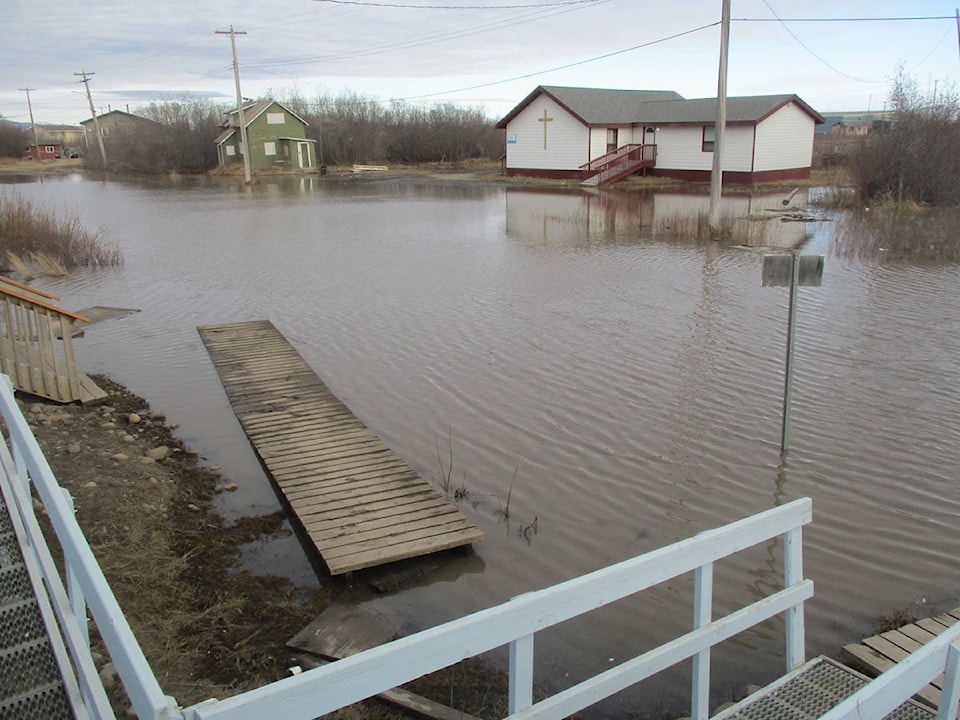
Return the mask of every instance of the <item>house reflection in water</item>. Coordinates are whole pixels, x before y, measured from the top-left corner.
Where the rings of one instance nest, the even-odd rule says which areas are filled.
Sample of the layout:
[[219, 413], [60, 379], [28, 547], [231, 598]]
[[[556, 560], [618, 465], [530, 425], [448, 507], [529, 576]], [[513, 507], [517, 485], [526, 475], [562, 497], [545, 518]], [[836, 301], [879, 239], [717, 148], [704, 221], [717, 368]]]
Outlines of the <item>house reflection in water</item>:
[[[589, 247], [607, 244], [633, 244], [639, 239], [687, 242], [694, 242], [704, 234], [697, 229], [704, 226], [710, 198], [701, 193], [661, 192], [632, 192], [608, 190], [506, 188], [506, 219], [508, 236], [523, 242], [561, 247]], [[791, 221], [790, 215], [801, 213], [807, 202], [807, 190], [801, 189], [792, 197], [788, 206], [782, 205], [787, 196], [784, 192], [737, 196], [725, 196], [722, 201], [723, 225], [730, 228], [729, 244], [788, 249], [799, 246], [807, 237], [806, 222]]]

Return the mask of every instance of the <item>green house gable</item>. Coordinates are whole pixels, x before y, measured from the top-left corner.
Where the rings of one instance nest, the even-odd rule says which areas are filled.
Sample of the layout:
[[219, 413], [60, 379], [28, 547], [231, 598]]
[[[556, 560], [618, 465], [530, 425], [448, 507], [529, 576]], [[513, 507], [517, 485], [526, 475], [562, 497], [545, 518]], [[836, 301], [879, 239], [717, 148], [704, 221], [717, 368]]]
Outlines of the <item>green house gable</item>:
[[[244, 121], [250, 153], [249, 157], [252, 170], [261, 170], [289, 168], [293, 169], [308, 170], [316, 168], [317, 164], [315, 141], [306, 137], [307, 122], [280, 103], [272, 100], [262, 100], [243, 105]], [[223, 123], [224, 131], [217, 140], [219, 163], [225, 165], [242, 161], [239, 127], [239, 114], [236, 108], [228, 112], [227, 120]]]

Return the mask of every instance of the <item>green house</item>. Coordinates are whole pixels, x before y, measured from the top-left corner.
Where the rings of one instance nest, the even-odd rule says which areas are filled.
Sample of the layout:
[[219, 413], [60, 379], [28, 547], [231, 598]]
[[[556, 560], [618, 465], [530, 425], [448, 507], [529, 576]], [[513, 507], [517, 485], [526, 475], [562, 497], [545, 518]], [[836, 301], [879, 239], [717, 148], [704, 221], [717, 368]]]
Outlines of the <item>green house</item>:
[[[243, 104], [244, 121], [250, 153], [249, 157], [251, 169], [257, 170], [289, 168], [294, 169], [309, 170], [317, 168], [316, 141], [305, 137], [308, 123], [279, 102], [267, 99]], [[230, 110], [222, 127], [226, 128], [216, 140], [220, 165], [228, 165], [243, 160], [239, 129], [240, 123], [238, 109]]]

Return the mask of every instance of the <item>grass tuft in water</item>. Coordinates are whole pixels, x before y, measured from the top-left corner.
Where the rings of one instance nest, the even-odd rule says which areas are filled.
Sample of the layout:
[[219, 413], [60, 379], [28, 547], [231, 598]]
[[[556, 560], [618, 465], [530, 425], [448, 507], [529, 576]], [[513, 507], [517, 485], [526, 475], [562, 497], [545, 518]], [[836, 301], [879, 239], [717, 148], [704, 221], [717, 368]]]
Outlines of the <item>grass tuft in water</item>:
[[63, 275], [70, 269], [86, 266], [101, 267], [121, 265], [122, 258], [119, 248], [105, 242], [101, 231], [92, 232], [84, 227], [76, 214], [65, 210], [58, 212], [38, 206], [14, 192], [0, 194], [0, 244], [6, 252], [7, 267], [1, 269], [6, 271], [15, 270], [26, 280], [32, 279], [34, 271], [50, 275]]

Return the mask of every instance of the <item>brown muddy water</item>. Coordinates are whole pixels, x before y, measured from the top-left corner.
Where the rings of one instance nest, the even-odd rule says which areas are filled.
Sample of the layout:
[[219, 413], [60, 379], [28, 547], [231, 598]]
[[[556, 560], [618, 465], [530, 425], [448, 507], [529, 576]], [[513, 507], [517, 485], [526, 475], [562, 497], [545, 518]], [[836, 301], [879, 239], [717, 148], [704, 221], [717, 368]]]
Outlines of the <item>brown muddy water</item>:
[[[472, 557], [453, 556], [417, 587], [367, 601], [373, 611], [399, 619], [405, 631], [423, 628], [653, 549], [804, 495], [813, 498], [814, 524], [804, 532], [805, 570], [817, 589], [807, 608], [808, 654], [837, 654], [842, 645], [869, 633], [877, 616], [911, 603], [922, 613], [956, 605], [960, 589], [956, 558], [960, 552], [960, 372], [960, 264], [889, 259], [885, 253], [844, 252], [833, 238], [833, 222], [778, 223], [766, 242], [827, 256], [823, 286], [800, 290], [791, 450], [782, 458], [779, 440], [787, 293], [760, 286], [762, 251], [672, 240], [666, 227], [706, 202], [702, 197], [674, 194], [643, 195], [317, 179], [264, 182], [250, 189], [192, 184], [161, 186], [94, 181], [76, 177], [35, 182], [24, 177], [2, 187], [54, 208], [69, 208], [123, 249], [124, 267], [38, 280], [73, 310], [94, 305], [140, 308], [135, 315], [93, 326], [75, 346], [83, 368], [112, 375], [179, 423], [183, 440], [240, 485], [239, 492], [219, 499], [228, 516], [274, 511], [278, 503], [231, 411], [195, 326], [268, 317], [344, 402], [426, 477], [437, 480], [448, 436], [453, 446], [453, 484], [467, 488], [462, 510], [488, 534]], [[557, 688], [687, 631], [692, 621], [692, 581], [687, 578], [537, 636], [537, 677]], [[714, 655], [713, 699], [726, 700], [746, 683], [770, 681], [783, 666], [783, 625], [775, 621], [721, 647]], [[725, 613], [781, 585], [781, 548], [775, 543], [717, 565], [715, 614]], [[247, 560], [252, 569], [282, 569], [305, 588], [320, 582], [293, 537], [251, 550]], [[606, 704], [601, 713], [621, 717], [637, 707], [657, 708], [687, 694], [685, 669]], [[758, 214], [779, 204], [780, 195], [729, 201], [734, 212]], [[757, 223], [737, 225], [732, 243], [758, 244]], [[508, 521], [500, 514], [515, 473]]]

